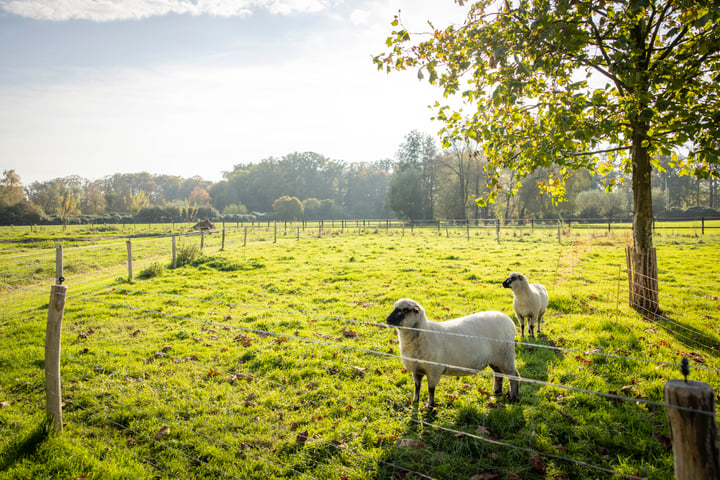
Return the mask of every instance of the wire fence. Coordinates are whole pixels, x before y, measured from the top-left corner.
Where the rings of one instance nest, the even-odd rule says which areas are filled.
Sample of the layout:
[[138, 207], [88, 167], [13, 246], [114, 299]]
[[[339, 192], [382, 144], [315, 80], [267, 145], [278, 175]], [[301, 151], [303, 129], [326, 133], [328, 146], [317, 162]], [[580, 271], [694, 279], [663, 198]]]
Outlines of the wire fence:
[[[311, 437], [301, 426], [274, 423], [246, 413], [262, 392], [277, 391], [310, 407], [318, 402], [333, 403], [340, 412], [361, 411], [369, 418], [389, 417], [461, 438], [571, 465], [595, 476], [640, 477], [622, 472], [610, 462], [588, 462], [584, 456], [572, 456], [533, 442], [540, 420], [532, 417], [524, 445], [493, 438], [485, 424], [473, 432], [436, 421], [407, 416], [407, 410], [397, 408], [398, 398], [408, 398], [408, 378], [386, 385], [376, 409], [346, 396], [348, 392], [310, 390], [283, 379], [276, 379], [220, 360], [220, 353], [203, 361], [199, 357], [174, 355], [173, 350], [183, 351], [182, 341], [174, 342], [163, 338], [165, 346], [147, 356], [137, 354], [150, 348], [139, 340], [130, 347], [125, 339], [103, 334], [102, 339], [82, 331], [63, 352], [65, 382], [69, 382], [67, 423], [114, 448], [125, 450], [155, 471], [170, 477], [185, 478], [185, 473], [163, 463], [158, 456], [135, 452], [127, 446], [128, 437], [180, 456], [217, 476], [248, 478], [216, 464], [205, 455], [188, 454], [186, 446], [161, 441], [163, 428], [180, 429], [200, 442], [206, 442], [286, 475], [320, 479], [297, 467], [295, 460], [278, 461], [258, 446], [216, 437], [174, 418], [152, 413], [163, 405], [186, 401], [193, 411], [212, 410], [244, 422], [243, 432], [262, 430], [301, 445], [316, 444], [350, 458], [349, 463], [378, 464], [397, 477], [444, 478], [440, 471], [421, 472], [408, 467], [401, 452], [391, 459], [371, 457], [334, 438]], [[377, 365], [377, 359], [400, 362], [402, 355], [376, 347], [387, 342], [387, 325], [339, 316], [335, 316], [153, 291], [111, 281], [124, 274], [124, 241], [65, 249], [65, 269], [72, 264], [71, 272], [95, 272], [82, 282], [73, 283], [69, 296], [78, 312], [82, 303], [91, 303], [122, 319], [126, 329], [132, 316], [167, 320], [171, 339], [187, 340], [176, 329], [190, 324], [214, 338], [216, 353], [234, 345], [260, 343], [276, 349], [289, 344], [310, 345], [324, 356], [346, 355], [352, 379], [363, 379], [369, 368], [352, 364], [355, 359], [369, 359], [367, 365]], [[689, 356], [696, 369], [716, 376], [718, 367], [705, 356], [718, 353], [716, 336], [665, 315], [649, 323], [622, 324], [642, 335], [650, 348], [644, 357], [605, 351], [602, 345], [587, 344], [587, 348], [564, 347], [561, 342], [516, 341], [518, 351], [545, 350], [576, 361], [581, 365], [619, 362], [650, 365], [657, 369], [680, 371], [680, 356]], [[558, 258], [552, 284], [560, 292], [568, 275], [598, 284], [596, 297], [583, 300], [591, 315], [605, 315], [617, 322], [626, 314], [627, 274], [617, 265], [585, 270], [581, 263], [591, 243], [576, 242]], [[222, 378], [230, 383], [263, 384], [262, 388], [247, 394], [244, 401], [236, 404], [219, 398], [212, 405], [196, 398], [181, 388], [174, 389], [163, 383], [127, 382], [129, 372], [157, 362], [196, 369], [200, 378]], [[161, 297], [179, 305], [208, 304], [232, 311], [259, 311], [269, 318], [297, 317], [314, 335], [304, 335], [288, 330], [255, 327], [145, 307], [149, 297]], [[565, 391], [628, 409], [654, 412], [670, 405], [625, 391], [609, 392], [567, 382], [520, 376], [517, 380], [534, 393], [530, 397]], [[11, 293], [16, 310], [0, 315], [0, 325], [8, 325], [19, 312], [38, 311], [37, 298], [45, 290], [34, 284], [13, 287]], [[167, 237], [139, 240], [133, 250], [142, 268], [167, 257]], [[72, 375], [86, 371], [107, 373], [103, 381], [126, 382], [122, 392], [93, 408], [87, 398], [108, 395], [101, 382], [94, 383]], [[8, 401], [15, 403], [42, 389], [39, 376], [19, 381], [3, 378], [1, 385], [13, 385]], [[114, 409], [130, 410], [159, 428], [154, 436], [145, 424], [139, 429], [115, 418]], [[689, 298], [679, 285], [660, 283], [664, 303], [681, 303]], [[153, 390], [155, 401], [134, 405], [117, 398], [134, 398], [135, 387]], [[278, 241], [275, 225], [253, 232], [254, 241]], [[0, 362], [14, 370], [22, 369], [23, 361], [13, 354], [0, 355]], [[104, 344], [115, 344], [109, 351], [128, 350], [121, 362], [102, 354]], [[19, 255], [14, 259], [52, 262], [52, 251], [37, 255]], [[717, 298], [693, 286], [691, 297], [715, 302], [714, 307], [720, 308]], [[666, 351], [673, 340], [704, 352]], [[101, 424], [124, 433], [120, 440], [98, 428]], [[18, 350], [38, 348], [42, 345], [28, 341], [17, 344]], [[370, 332], [361, 343], [352, 328]], [[492, 373], [485, 371], [476, 373], [485, 382], [491, 381]], [[273, 406], [289, 413], [293, 410], [279, 401]], [[217, 237], [211, 236], [216, 252], [221, 248]], [[457, 400], [455, 393], [445, 398], [450, 405]], [[490, 398], [490, 393], [478, 391], [478, 398]], [[55, 278], [54, 272], [40, 279]], [[36, 278], [17, 274], [16, 278]], [[665, 292], [682, 290], [678, 295]], [[223, 235], [223, 243], [232, 239]]]

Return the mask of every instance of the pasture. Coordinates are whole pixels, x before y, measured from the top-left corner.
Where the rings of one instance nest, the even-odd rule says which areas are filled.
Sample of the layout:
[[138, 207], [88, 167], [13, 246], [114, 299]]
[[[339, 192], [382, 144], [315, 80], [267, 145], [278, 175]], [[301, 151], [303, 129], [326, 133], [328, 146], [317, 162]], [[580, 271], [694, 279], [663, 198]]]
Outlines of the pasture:
[[[44, 337], [58, 232], [32, 232], [33, 241], [3, 243], [0, 261], [0, 478], [156, 478], [511, 479], [673, 478], [673, 462], [662, 390], [667, 379], [680, 378], [680, 358], [690, 359], [691, 379], [705, 381], [720, 393], [720, 267], [717, 262], [720, 236], [691, 230], [656, 232], [663, 318], [650, 322], [628, 308], [624, 249], [631, 241], [627, 231], [587, 230], [564, 232], [561, 244], [556, 229], [506, 231], [498, 243], [495, 230], [355, 229], [315, 231], [256, 229], [247, 238], [241, 229], [230, 232], [222, 250], [219, 233], [206, 236], [202, 251], [197, 236], [178, 238], [182, 264], [170, 269], [170, 238], [166, 236], [133, 239], [134, 280], [128, 281], [125, 239], [78, 230], [71, 241], [63, 240], [66, 299], [62, 336], [63, 434], [49, 431], [44, 412]], [[413, 378], [401, 366], [396, 331], [383, 324], [397, 298], [410, 297], [422, 304], [431, 320], [445, 320], [481, 310], [500, 310], [512, 317], [512, 294], [500, 284], [513, 270], [547, 286], [551, 300], [539, 338], [516, 338], [517, 366], [521, 376], [520, 401], [512, 403], [503, 395], [493, 396], [490, 369], [468, 377], [443, 377], [436, 391], [438, 409], [428, 409], [425, 383], [418, 406], [411, 404]], [[5, 228], [0, 235], [10, 240], [22, 236]]]

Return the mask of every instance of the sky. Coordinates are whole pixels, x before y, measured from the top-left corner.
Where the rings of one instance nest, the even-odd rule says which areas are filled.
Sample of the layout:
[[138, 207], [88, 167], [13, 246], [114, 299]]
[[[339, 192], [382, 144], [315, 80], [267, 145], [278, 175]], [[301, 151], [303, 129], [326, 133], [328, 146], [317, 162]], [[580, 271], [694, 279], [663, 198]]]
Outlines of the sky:
[[394, 157], [405, 136], [414, 129], [433, 136], [440, 128], [428, 106], [443, 98], [440, 88], [418, 81], [416, 72], [379, 72], [371, 58], [386, 51], [385, 40], [393, 30], [392, 19], [400, 11], [404, 26], [411, 32], [429, 32], [428, 20], [438, 27], [463, 21], [466, 11], [449, 0], [0, 0], [0, 171], [15, 169], [24, 185], [70, 175], [96, 180], [115, 173], [169, 174], [218, 181], [235, 166], [309, 150], [345, 163], [370, 162]]

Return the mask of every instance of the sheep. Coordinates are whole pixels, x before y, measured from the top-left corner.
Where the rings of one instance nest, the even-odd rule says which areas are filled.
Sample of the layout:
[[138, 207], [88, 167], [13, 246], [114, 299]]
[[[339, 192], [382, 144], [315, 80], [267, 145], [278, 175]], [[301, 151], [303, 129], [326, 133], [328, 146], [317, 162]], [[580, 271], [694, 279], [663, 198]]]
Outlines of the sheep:
[[513, 272], [509, 276], [501, 285], [505, 288], [511, 288], [513, 293], [513, 309], [521, 327], [521, 336], [525, 337], [525, 321], [528, 320], [529, 332], [530, 336], [534, 338], [534, 324], [537, 323], [537, 333], [540, 334], [541, 323], [549, 301], [547, 290], [543, 285], [536, 283], [528, 283], [527, 279], [524, 274]]
[[427, 376], [430, 407], [435, 407], [435, 388], [439, 383], [442, 375], [461, 376], [474, 374], [490, 366], [494, 372], [494, 393], [499, 396], [502, 392], [503, 375], [515, 377], [510, 379], [510, 401], [519, 399], [518, 380], [519, 374], [515, 365], [515, 327], [513, 321], [505, 314], [495, 311], [486, 311], [443, 322], [436, 322], [428, 319], [422, 306], [412, 299], [403, 298], [396, 301], [393, 311], [386, 317], [386, 323], [391, 326], [398, 327], [398, 334], [402, 365], [413, 374], [415, 390], [412, 403], [418, 403], [423, 375]]

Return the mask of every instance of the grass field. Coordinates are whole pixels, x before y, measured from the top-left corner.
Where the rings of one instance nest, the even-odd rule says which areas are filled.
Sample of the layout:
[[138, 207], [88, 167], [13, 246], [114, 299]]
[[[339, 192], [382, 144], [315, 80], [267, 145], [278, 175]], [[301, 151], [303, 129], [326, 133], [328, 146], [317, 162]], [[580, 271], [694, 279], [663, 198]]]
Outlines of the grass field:
[[[720, 268], [717, 263], [720, 236], [689, 231], [656, 233], [663, 321], [649, 322], [628, 308], [624, 248], [630, 241], [627, 232], [563, 230], [560, 244], [556, 230], [505, 229], [499, 244], [494, 229], [419, 230], [329, 228], [321, 233], [296, 229], [254, 229], [246, 239], [242, 228], [229, 232], [223, 251], [219, 233], [207, 235], [201, 252], [197, 235], [178, 239], [183, 266], [170, 268], [170, 239], [164, 236], [133, 239], [134, 279], [128, 282], [126, 239], [79, 229], [63, 244], [65, 284], [68, 288], [62, 339], [62, 371], [65, 427], [61, 436], [48, 430], [44, 410], [44, 342], [50, 284], [54, 282], [56, 232], [33, 232], [33, 242], [2, 244], [0, 298], [4, 306], [0, 318], [0, 478], [302, 478], [333, 479], [438, 478], [516, 479], [673, 478], [673, 461], [662, 394], [666, 380], [680, 377], [678, 366], [683, 355], [691, 360], [691, 379], [705, 381], [719, 392]], [[517, 338], [517, 366], [522, 378], [519, 403], [493, 396], [490, 369], [471, 377], [444, 377], [437, 389], [438, 409], [426, 408], [427, 390], [423, 388], [420, 405], [411, 405], [412, 378], [401, 366], [395, 330], [382, 325], [396, 299], [409, 296], [422, 304], [432, 320], [443, 320], [481, 310], [500, 310], [512, 316], [512, 294], [499, 284], [513, 270], [548, 286], [551, 301], [540, 338]], [[0, 238], [12, 240], [13, 233], [2, 229]]]

